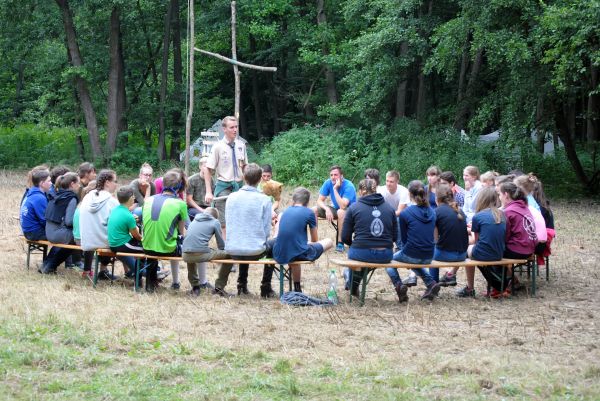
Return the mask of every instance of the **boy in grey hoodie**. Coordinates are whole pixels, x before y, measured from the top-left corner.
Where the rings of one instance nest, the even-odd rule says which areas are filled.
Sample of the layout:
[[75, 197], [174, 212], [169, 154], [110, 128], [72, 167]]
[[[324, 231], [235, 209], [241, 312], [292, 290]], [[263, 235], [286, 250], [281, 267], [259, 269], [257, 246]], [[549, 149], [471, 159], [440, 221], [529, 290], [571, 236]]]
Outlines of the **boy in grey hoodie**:
[[[196, 296], [200, 294], [201, 289], [212, 289], [206, 278], [206, 262], [215, 259], [222, 259], [228, 257], [227, 253], [223, 250], [225, 246], [219, 220], [219, 213], [217, 209], [210, 207], [201, 212], [196, 214], [189, 227], [183, 242], [183, 260], [187, 263], [188, 275], [188, 279], [192, 287], [191, 295]], [[209, 241], [214, 235], [216, 240], [218, 249], [212, 249], [209, 245]]]

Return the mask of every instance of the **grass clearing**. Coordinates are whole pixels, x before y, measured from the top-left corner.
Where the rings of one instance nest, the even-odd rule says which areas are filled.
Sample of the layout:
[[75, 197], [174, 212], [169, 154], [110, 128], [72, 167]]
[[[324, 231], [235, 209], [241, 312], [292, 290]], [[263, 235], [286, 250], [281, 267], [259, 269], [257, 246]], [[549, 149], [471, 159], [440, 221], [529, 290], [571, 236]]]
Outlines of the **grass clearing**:
[[[100, 284], [96, 290], [74, 273], [60, 268], [58, 277], [43, 277], [33, 269], [25, 271], [25, 249], [17, 237], [19, 230], [16, 218], [24, 176], [0, 171], [0, 189], [9, 196], [0, 205], [0, 248], [2, 264], [0, 277], [0, 400], [284, 400], [600, 400], [600, 331], [597, 323], [600, 295], [599, 204], [588, 201], [556, 204], [557, 233], [549, 283], [540, 276], [538, 298], [520, 294], [508, 300], [455, 299], [452, 288], [443, 289], [440, 297], [431, 304], [417, 300], [423, 284], [411, 290], [409, 304], [398, 305], [392, 288], [383, 272], [375, 273], [364, 308], [348, 304], [344, 293], [340, 294], [341, 304], [334, 308], [292, 308], [254, 297], [223, 299], [205, 294], [193, 300], [184, 293], [190, 286], [184, 280], [179, 294], [165, 288], [154, 295], [134, 294], [130, 283]], [[326, 254], [315, 267], [303, 270], [304, 288], [310, 295], [323, 296], [327, 285], [328, 259], [336, 255]], [[252, 293], [258, 294], [261, 269], [251, 269], [249, 281]], [[332, 236], [333, 231], [326, 225], [320, 225], [320, 236]], [[217, 268], [209, 267], [209, 279], [215, 279]], [[478, 293], [484, 288], [479, 275], [476, 282]], [[182, 264], [182, 280], [187, 276]]]

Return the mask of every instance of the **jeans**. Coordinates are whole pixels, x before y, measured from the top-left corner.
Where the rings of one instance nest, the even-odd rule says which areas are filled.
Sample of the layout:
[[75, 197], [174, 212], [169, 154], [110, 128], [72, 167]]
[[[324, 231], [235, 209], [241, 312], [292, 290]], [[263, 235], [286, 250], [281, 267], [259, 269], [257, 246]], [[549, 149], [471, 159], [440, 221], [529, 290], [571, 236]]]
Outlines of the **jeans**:
[[[431, 263], [432, 259], [419, 259], [410, 257], [404, 254], [402, 250], [397, 252], [393, 256], [393, 260], [400, 262], [408, 263], [413, 264], [422, 264], [426, 265]], [[417, 276], [421, 277], [424, 282], [427, 287], [436, 281], [430, 276], [428, 269], [422, 268], [415, 268], [411, 271], [414, 271]], [[386, 271], [395, 287], [399, 281], [401, 283], [401, 278], [396, 268], [387, 268]]]
[[[451, 251], [447, 251], [436, 247], [434, 251], [434, 255], [433, 259], [437, 261], [450, 262], [458, 262], [463, 261], [467, 258], [467, 253], [465, 252]], [[429, 273], [436, 282], [439, 282], [439, 269], [433, 269], [429, 268]]]
[[399, 252], [402, 248], [401, 236], [401, 232], [399, 216], [396, 217], [397, 221], [397, 237], [396, 244], [395, 244]]
[[[392, 249], [380, 249], [358, 248], [350, 246], [348, 253], [348, 259], [371, 263], [388, 263], [392, 260], [393, 253]], [[357, 288], [363, 278], [363, 271], [353, 271], [352, 278], [352, 287]]]

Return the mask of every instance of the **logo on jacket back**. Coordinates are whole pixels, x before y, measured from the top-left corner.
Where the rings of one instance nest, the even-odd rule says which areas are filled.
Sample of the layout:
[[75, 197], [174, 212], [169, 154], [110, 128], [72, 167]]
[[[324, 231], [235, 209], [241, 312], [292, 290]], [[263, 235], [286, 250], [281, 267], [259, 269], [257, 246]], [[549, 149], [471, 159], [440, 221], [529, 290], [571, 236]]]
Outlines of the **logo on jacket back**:
[[373, 212], [372, 210], [372, 215], [374, 218], [372, 222], [370, 227], [371, 235], [375, 237], [380, 237], [383, 233], [384, 227], [383, 223], [379, 217], [381, 216], [381, 212], [376, 208], [374, 208]]

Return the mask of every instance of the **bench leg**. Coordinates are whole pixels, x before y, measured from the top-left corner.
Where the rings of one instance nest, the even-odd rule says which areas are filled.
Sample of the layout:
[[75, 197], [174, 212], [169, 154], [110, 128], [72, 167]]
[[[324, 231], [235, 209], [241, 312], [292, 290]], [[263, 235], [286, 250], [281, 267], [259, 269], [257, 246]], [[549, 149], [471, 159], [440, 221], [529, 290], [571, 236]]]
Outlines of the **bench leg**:
[[28, 244], [28, 249], [27, 256], [26, 267], [28, 271], [30, 268], [30, 256], [32, 251], [32, 247], [31, 244]]
[[95, 252], [95, 258], [94, 271], [93, 284], [93, 288], [96, 288], [97, 283], [98, 279], [99, 265], [100, 261], [99, 260], [99, 256], [97, 252]]
[[352, 303], [352, 297], [353, 299], [352, 292], [352, 287], [354, 272], [354, 270], [349, 268], [350, 272], [349, 277], [349, 303]]
[[549, 281], [549, 259], [548, 255], [545, 259], [546, 269], [546, 281]]
[[533, 260], [535, 261], [532, 261], [532, 267], [533, 271], [532, 272], [532, 296], [535, 297], [537, 288], [536, 287], [536, 276], [538, 275], [539, 271], [537, 264], [537, 260]]
[[284, 269], [284, 265], [279, 265], [279, 294], [280, 300], [283, 295], [284, 291], [284, 280], [285, 276]]
[[369, 281], [372, 274], [372, 271], [370, 275], [368, 270], [367, 268], [363, 268], [362, 271], [362, 286], [360, 296], [360, 306], [364, 306], [365, 299], [367, 286]]

